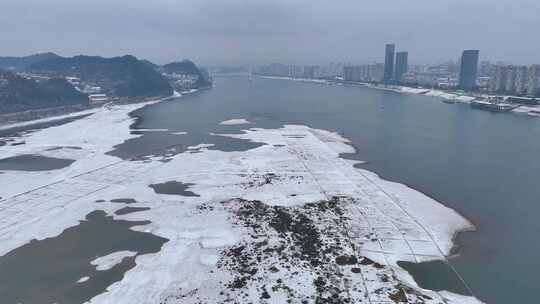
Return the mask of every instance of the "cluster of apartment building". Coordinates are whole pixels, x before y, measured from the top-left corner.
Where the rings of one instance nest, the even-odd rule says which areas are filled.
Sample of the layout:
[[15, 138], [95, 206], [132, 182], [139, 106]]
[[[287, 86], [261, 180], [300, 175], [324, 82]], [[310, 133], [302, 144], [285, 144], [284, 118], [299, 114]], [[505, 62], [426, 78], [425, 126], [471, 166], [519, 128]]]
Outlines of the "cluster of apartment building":
[[343, 73], [344, 63], [331, 63], [327, 66], [311, 65], [290, 65], [278, 63], [272, 63], [272, 64], [260, 66], [254, 72], [255, 74], [265, 76], [284, 77], [308, 79], [312, 79], [327, 78], [339, 76]]
[[348, 82], [361, 82], [391, 84], [440, 88], [441, 89], [457, 89], [487, 93], [534, 97], [540, 96], [540, 65], [518, 66], [507, 64], [492, 64], [488, 61], [479, 62], [480, 50], [465, 50], [457, 62], [449, 61], [445, 63], [433, 65], [409, 65], [409, 52], [396, 52], [396, 44], [387, 44], [385, 48], [384, 63], [377, 63], [357, 65], [338, 63], [323, 67], [315, 65], [303, 66], [275, 63], [259, 67], [255, 73], [261, 75], [313, 79], [342, 79]]
[[344, 67], [343, 73], [343, 77], [345, 81], [352, 82], [374, 82], [378, 83], [383, 81], [384, 75], [384, 64], [380, 63], [373, 63], [375, 64], [357, 65], [349, 65]]
[[395, 44], [387, 44], [385, 51], [385, 64], [378, 63], [363, 65], [353, 65], [345, 66], [343, 72], [344, 81], [357, 82], [382, 82], [388, 84], [394, 83], [396, 84], [403, 83], [408, 72], [409, 67], [408, 62], [408, 52], [395, 52]]
[[186, 90], [194, 88], [195, 84], [197, 83], [199, 79], [199, 75], [188, 73], [162, 73], [162, 76], [166, 79], [171, 83], [175, 90], [180, 91]]
[[492, 69], [489, 82], [489, 91], [493, 93], [504, 94], [510, 94], [524, 96], [538, 96], [540, 88], [540, 65], [523, 66], [505, 65], [495, 65]]

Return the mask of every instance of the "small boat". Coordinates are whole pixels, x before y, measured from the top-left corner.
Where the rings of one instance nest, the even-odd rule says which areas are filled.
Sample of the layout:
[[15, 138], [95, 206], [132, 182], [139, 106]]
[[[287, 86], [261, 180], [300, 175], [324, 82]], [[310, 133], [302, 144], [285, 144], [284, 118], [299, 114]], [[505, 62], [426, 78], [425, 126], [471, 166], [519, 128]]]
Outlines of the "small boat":
[[501, 102], [498, 103], [494, 102], [483, 101], [479, 100], [475, 100], [470, 103], [471, 107], [490, 111], [495, 112], [506, 112], [510, 111], [518, 106], [507, 103]]

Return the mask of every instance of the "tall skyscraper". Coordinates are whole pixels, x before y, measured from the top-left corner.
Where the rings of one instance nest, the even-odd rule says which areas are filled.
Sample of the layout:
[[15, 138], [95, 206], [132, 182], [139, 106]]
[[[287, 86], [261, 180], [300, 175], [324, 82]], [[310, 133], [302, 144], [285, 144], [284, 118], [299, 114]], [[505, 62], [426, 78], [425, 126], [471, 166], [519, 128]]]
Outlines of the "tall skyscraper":
[[465, 50], [462, 55], [461, 60], [461, 65], [459, 81], [459, 87], [464, 90], [469, 90], [473, 89], [476, 85], [477, 75], [478, 71], [479, 51], [477, 50]]
[[395, 74], [394, 78], [395, 82], [399, 83], [402, 82], [402, 76], [408, 72], [408, 52], [397, 52], [396, 55], [396, 59]]
[[385, 83], [389, 83], [391, 82], [394, 75], [394, 62], [395, 44], [387, 44], [385, 50], [385, 60], [384, 71], [383, 82]]

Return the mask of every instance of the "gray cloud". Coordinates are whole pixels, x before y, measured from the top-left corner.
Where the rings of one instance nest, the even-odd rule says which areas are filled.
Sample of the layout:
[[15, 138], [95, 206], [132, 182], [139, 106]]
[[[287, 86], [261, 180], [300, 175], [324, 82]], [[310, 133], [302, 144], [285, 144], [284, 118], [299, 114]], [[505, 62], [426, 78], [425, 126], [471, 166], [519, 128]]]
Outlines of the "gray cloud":
[[2, 0], [0, 7], [0, 27], [2, 31], [2, 55], [15, 55], [52, 50], [64, 55], [95, 54], [110, 56], [127, 53], [161, 62], [187, 58], [210, 64], [231, 63], [262, 63], [272, 61], [300, 63], [339, 61], [362, 62], [381, 61], [385, 42], [395, 42], [399, 49], [410, 51], [410, 60], [419, 63], [437, 62], [458, 57], [462, 49], [479, 48], [483, 59], [514, 61], [518, 63], [540, 63], [540, 40], [536, 39], [540, 23], [537, 13], [540, 9], [540, 1], [530, 0], [381, 0], [377, 1], [355, 0], [326, 1], [318, 0], [115, 0], [74, 1], [70, 0]]

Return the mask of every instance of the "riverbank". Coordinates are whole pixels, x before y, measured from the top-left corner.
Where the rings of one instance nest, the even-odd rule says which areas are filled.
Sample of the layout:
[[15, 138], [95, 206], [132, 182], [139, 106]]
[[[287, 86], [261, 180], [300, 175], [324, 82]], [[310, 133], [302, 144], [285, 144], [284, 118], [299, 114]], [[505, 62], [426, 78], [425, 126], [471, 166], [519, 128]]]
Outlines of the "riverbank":
[[[172, 96], [156, 96], [140, 98], [121, 98], [102, 104], [98, 104], [86, 106], [82, 106], [60, 107], [40, 109], [12, 113], [0, 114], [0, 130], [4, 130], [14, 128], [18, 128], [32, 125], [57, 121], [66, 119], [70, 119], [95, 113], [103, 107], [109, 107], [113, 105], [124, 105], [142, 103], [158, 100], [165, 100], [179, 98], [183, 95], [195, 93], [199, 89], [194, 89], [192, 90], [179, 93], [175, 91]], [[202, 89], [210, 89], [206, 87]]]
[[[358, 82], [331, 81], [327, 80], [284, 77], [266, 76], [256, 76], [258, 77], [268, 79], [274, 79], [313, 83], [329, 85], [340, 85], [359, 86], [379, 90], [390, 91], [402, 94], [413, 95], [422, 95], [437, 98], [446, 103], [453, 104], [455, 103], [470, 104], [476, 101], [480, 98], [487, 98], [489, 95], [476, 96], [454, 91], [446, 91], [434, 89], [414, 88], [404, 86], [375, 84], [370, 83]], [[525, 115], [532, 117], [540, 117], [540, 105], [515, 105], [509, 112], [516, 114]]]

